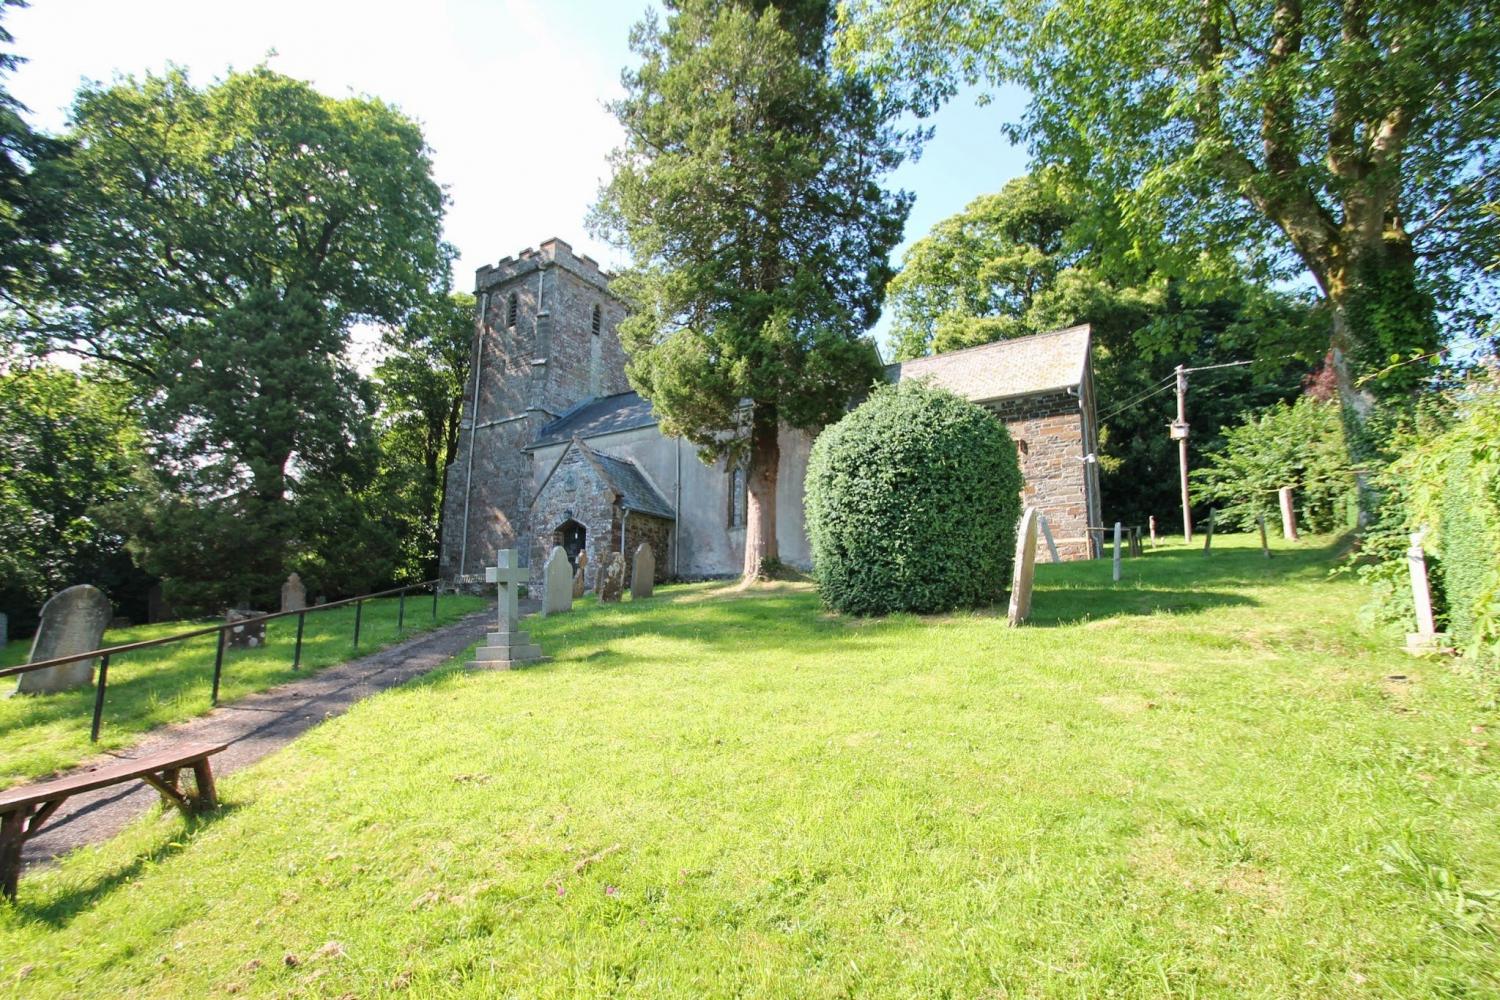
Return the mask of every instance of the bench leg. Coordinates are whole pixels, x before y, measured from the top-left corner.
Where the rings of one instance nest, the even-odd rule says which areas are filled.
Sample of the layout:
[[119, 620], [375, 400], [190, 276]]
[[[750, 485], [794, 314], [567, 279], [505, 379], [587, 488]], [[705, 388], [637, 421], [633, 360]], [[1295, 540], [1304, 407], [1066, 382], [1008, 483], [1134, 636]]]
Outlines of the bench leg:
[[195, 810], [202, 811], [214, 810], [218, 807], [216, 789], [209, 759], [205, 758], [200, 761], [195, 762], [193, 766], [196, 794], [194, 798]]
[[16, 899], [21, 863], [21, 852], [24, 844], [26, 820], [31, 812], [30, 807], [8, 811], [0, 817], [0, 894], [11, 900]]
[[[161, 777], [163, 784], [174, 790], [179, 790], [179, 779], [180, 769], [176, 768], [171, 768], [163, 771]], [[164, 793], [161, 796], [162, 804], [164, 808], [177, 803]]]

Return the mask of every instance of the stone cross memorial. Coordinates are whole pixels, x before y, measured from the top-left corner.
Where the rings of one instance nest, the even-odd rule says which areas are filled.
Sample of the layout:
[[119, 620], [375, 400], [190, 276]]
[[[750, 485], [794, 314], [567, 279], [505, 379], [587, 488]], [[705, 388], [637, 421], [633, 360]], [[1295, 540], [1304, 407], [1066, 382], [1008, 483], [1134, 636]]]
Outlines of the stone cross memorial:
[[588, 564], [588, 556], [586, 551], [580, 551], [577, 557], [577, 562], [572, 581], [572, 596], [575, 600], [583, 597], [586, 592], [586, 571]]
[[564, 548], [555, 544], [544, 566], [543, 577], [543, 597], [541, 613], [544, 617], [550, 614], [556, 614], [570, 611], [572, 606], [574, 582], [572, 568]]
[[[92, 651], [101, 647], [104, 632], [113, 614], [109, 601], [101, 591], [91, 585], [83, 584], [67, 588], [50, 598], [42, 607], [39, 624], [27, 662], [37, 662], [71, 654]], [[53, 693], [92, 684], [94, 664], [92, 659], [86, 658], [18, 675], [16, 694]]]
[[654, 589], [655, 562], [654, 552], [648, 543], [641, 542], [634, 553], [631, 580], [631, 595], [633, 600], [651, 597]]
[[470, 669], [504, 670], [543, 660], [540, 648], [532, 643], [527, 633], [519, 630], [519, 588], [528, 579], [529, 573], [519, 565], [516, 549], [505, 549], [497, 553], [497, 565], [485, 568], [486, 582], [498, 585], [498, 630], [487, 635], [487, 644], [476, 649], [476, 659], [467, 663]]
[[1013, 575], [1007, 619], [1009, 626], [1019, 626], [1026, 621], [1030, 614], [1034, 580], [1038, 513], [1035, 508], [1026, 507], [1018, 531], [1013, 570]]
[[307, 606], [306, 589], [298, 574], [294, 572], [289, 575], [287, 580], [281, 589], [281, 605], [280, 610], [284, 612], [305, 610]]

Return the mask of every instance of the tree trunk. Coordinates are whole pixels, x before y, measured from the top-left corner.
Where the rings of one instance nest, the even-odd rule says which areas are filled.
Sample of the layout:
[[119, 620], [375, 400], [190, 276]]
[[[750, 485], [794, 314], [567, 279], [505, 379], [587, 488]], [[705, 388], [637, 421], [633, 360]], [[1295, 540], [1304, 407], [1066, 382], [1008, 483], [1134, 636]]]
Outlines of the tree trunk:
[[1375, 402], [1372, 393], [1355, 383], [1351, 361], [1356, 336], [1363, 331], [1353, 331], [1349, 314], [1352, 295], [1349, 286], [1341, 282], [1331, 288], [1328, 296], [1332, 314], [1332, 324], [1330, 356], [1340, 401], [1349, 419], [1357, 426], [1363, 426], [1373, 411]]
[[767, 562], [775, 563], [779, 558], [776, 530], [776, 494], [779, 465], [778, 419], [775, 405], [755, 402], [752, 406], [749, 468], [747, 475], [748, 497], [743, 572], [743, 582], [748, 583], [763, 577]]

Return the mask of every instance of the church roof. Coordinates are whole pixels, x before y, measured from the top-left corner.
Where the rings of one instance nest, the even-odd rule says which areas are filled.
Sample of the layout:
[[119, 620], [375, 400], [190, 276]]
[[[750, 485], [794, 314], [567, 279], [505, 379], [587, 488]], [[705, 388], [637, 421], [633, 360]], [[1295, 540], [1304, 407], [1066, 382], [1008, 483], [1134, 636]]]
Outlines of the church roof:
[[620, 498], [620, 504], [624, 509], [668, 519], [675, 519], [673, 509], [647, 479], [633, 461], [614, 457], [595, 451], [580, 441], [579, 444], [609, 486]]
[[586, 400], [574, 406], [539, 430], [529, 448], [564, 443], [576, 437], [586, 439], [606, 434], [655, 425], [658, 421], [651, 411], [651, 404], [632, 391]]
[[1083, 382], [1089, 355], [1090, 327], [1086, 324], [1052, 332], [998, 342], [888, 365], [885, 372], [891, 382], [912, 378], [930, 379], [932, 383], [975, 402], [985, 402], [1078, 386]]

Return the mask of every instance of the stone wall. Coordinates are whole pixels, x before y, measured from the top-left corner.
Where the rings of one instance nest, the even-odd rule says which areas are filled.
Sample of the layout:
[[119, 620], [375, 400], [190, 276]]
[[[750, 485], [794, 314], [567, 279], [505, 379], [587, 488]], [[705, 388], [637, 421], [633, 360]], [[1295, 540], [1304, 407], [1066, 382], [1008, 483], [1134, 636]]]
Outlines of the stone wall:
[[1091, 504], [1089, 477], [1093, 465], [1082, 460], [1091, 450], [1085, 446], [1085, 423], [1078, 396], [1063, 392], [998, 401], [985, 405], [1000, 416], [1017, 445], [1023, 479], [1022, 502], [1045, 514], [1063, 560], [1088, 559], [1093, 555], [1088, 532]]
[[619, 515], [613, 494], [581, 451], [574, 447], [568, 451], [554, 471], [549, 467], [540, 473], [552, 472], [531, 506], [530, 566], [533, 586], [540, 586], [543, 563], [553, 545], [555, 531], [569, 519], [582, 524], [587, 532], [584, 549], [588, 556], [587, 582], [590, 590], [594, 589], [596, 574], [605, 563], [609, 553], [619, 549]]

